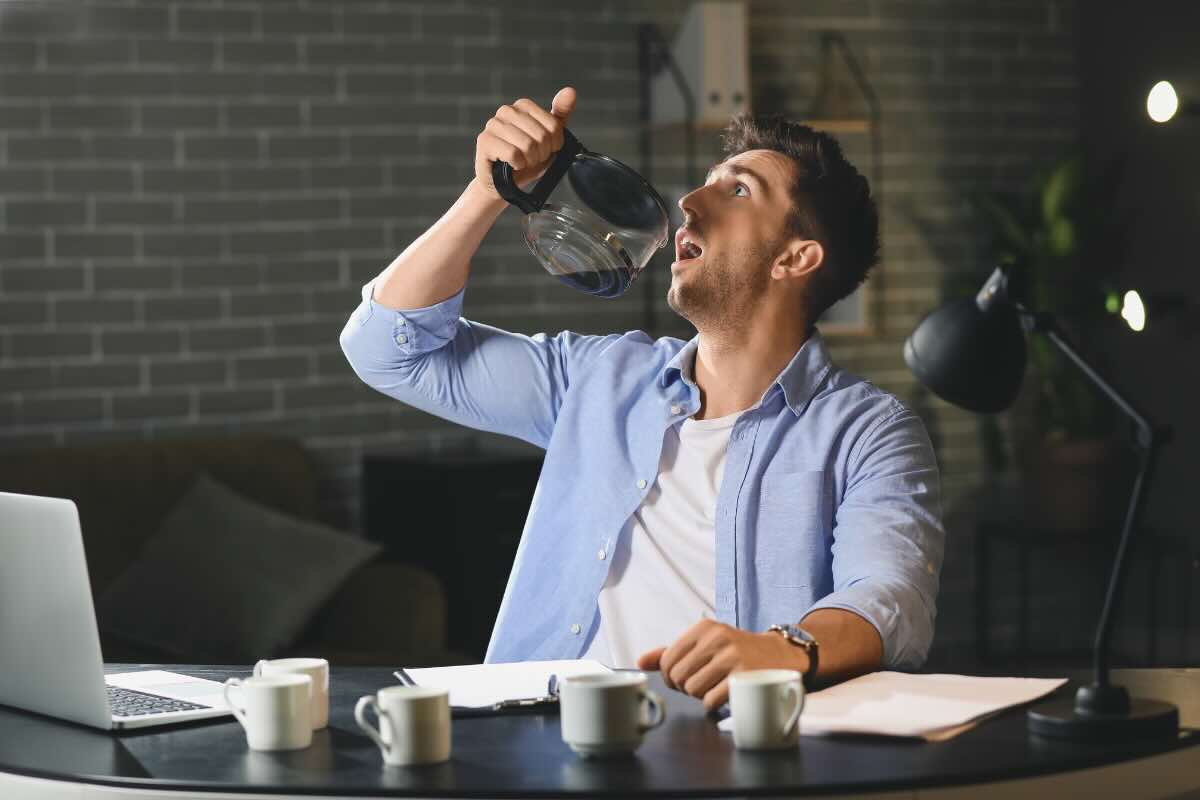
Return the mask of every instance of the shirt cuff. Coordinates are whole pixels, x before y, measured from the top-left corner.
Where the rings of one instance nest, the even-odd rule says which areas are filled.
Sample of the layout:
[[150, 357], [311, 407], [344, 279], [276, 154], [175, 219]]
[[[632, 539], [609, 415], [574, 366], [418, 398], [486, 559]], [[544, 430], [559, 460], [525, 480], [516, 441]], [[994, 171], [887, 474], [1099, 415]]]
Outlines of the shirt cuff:
[[351, 316], [351, 325], [361, 329], [356, 337], [373, 342], [387, 342], [390, 349], [403, 355], [417, 355], [438, 349], [454, 338], [463, 303], [465, 288], [440, 303], [421, 308], [397, 310], [373, 301], [373, 280], [362, 287], [362, 302]]
[[841, 609], [857, 614], [875, 627], [880, 636], [883, 648], [882, 665], [889, 668], [916, 668], [923, 664], [928, 646], [928, 641], [923, 642], [914, 641], [917, 631], [904, 622], [914, 614], [926, 614], [924, 609], [900, 609], [891, 592], [866, 582], [862, 582], [829, 594], [814, 604], [804, 615], [823, 608]]

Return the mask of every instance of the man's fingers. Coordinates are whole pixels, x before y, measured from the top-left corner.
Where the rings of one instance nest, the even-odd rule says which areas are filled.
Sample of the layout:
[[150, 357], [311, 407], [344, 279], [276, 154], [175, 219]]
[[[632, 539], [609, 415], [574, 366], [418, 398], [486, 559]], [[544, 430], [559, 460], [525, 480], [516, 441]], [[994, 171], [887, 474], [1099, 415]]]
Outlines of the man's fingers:
[[660, 658], [667, 649], [664, 647], [660, 647], [643, 654], [637, 659], [637, 665], [638, 669], [643, 670], [655, 671], [659, 669]]
[[526, 163], [540, 163], [541, 160], [537, 144], [533, 138], [520, 128], [496, 117], [492, 117], [486, 124], [485, 129], [500, 139], [518, 148], [526, 158]]
[[728, 676], [730, 672], [730, 665], [718, 654], [697, 670], [692, 673], [683, 683], [684, 691], [692, 697], [702, 698], [712, 689]]
[[676, 665], [690, 650], [694, 643], [681, 639], [667, 648], [659, 660], [659, 669], [665, 684], [672, 689], [680, 689], [679, 685], [672, 679], [672, 674]]
[[564, 138], [562, 132], [565, 125], [563, 120], [547, 111], [528, 98], [522, 98], [513, 103], [514, 109], [531, 118], [537, 124], [548, 133], [551, 139], [550, 144], [550, 152], [556, 152], [562, 147]]
[[703, 699], [704, 706], [706, 711], [713, 711], [719, 708], [728, 702], [729, 691], [728, 684], [728, 678], [725, 678], [713, 688], [706, 693]]
[[675, 665], [690, 652], [700, 638], [716, 623], [707, 619], [702, 619], [686, 630], [666, 651], [660, 659], [659, 668], [668, 687], [674, 689], [680, 688], [672, 681], [671, 673]]
[[487, 161], [504, 161], [510, 164], [515, 171], [526, 167], [525, 157], [515, 145], [485, 129], [479, 136], [477, 142], [481, 152]]
[[[705, 640], [701, 638], [690, 650], [671, 666], [669, 673], [671, 681], [683, 690], [688, 680], [711, 662], [714, 652], [711, 648], [707, 647]], [[687, 690], [688, 695], [694, 693]]]
[[552, 148], [553, 138], [552, 134], [542, 126], [538, 120], [514, 106], [504, 106], [497, 114], [494, 120], [499, 120], [513, 128], [520, 130], [534, 145], [535, 153], [531, 154], [531, 163], [541, 163], [547, 161], [553, 152]]

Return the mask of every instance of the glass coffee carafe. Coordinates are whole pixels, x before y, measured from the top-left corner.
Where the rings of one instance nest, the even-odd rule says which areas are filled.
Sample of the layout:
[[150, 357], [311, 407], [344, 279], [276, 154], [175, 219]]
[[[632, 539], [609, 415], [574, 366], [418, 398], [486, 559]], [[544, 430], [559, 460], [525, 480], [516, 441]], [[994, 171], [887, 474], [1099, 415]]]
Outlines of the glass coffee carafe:
[[493, 181], [500, 196], [524, 212], [523, 231], [527, 246], [552, 276], [582, 292], [610, 299], [624, 293], [648, 263], [653, 254], [668, 242], [669, 215], [664, 200], [642, 176], [615, 159], [589, 151], [566, 129], [563, 146], [530, 193], [523, 191], [514, 183], [512, 166], [500, 160], [492, 164]]

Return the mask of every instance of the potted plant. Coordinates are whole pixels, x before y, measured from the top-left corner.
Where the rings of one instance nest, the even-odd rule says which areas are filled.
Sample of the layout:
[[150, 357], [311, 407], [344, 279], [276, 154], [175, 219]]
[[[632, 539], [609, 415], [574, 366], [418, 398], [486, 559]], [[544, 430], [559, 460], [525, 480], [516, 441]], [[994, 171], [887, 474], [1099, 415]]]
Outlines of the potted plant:
[[[990, 193], [973, 196], [973, 204], [989, 231], [994, 261], [1009, 267], [1017, 281], [1019, 299], [1030, 309], [1054, 312], [1075, 345], [1091, 359], [1105, 361], [1096, 351], [1099, 337], [1112, 318], [1106, 307], [1114, 272], [1124, 258], [1125, 224], [1119, 224], [1113, 210], [1120, 170], [1118, 163], [1093, 180], [1085, 172], [1082, 154], [1069, 155], [1034, 175], [1026, 191], [1013, 195]], [[1125, 448], [1116, 435], [1116, 416], [1111, 405], [1045, 337], [1029, 337], [1030, 371], [1026, 379], [1015, 449], [1024, 484], [1028, 522], [1047, 529], [1072, 530], [1112, 526], [1119, 518], [1126, 468]]]

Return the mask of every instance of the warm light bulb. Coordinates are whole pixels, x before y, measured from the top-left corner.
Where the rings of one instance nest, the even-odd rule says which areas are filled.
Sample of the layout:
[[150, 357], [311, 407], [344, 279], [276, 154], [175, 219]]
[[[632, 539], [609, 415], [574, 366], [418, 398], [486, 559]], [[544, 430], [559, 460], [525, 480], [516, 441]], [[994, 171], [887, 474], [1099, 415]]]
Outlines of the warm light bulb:
[[1167, 81], [1160, 81], [1153, 86], [1147, 97], [1147, 111], [1152, 120], [1159, 123], [1164, 123], [1173, 118], [1178, 109], [1179, 103], [1177, 94], [1171, 83]]
[[1126, 292], [1123, 298], [1123, 305], [1121, 311], [1121, 316], [1129, 325], [1133, 331], [1139, 332], [1144, 329], [1146, 321], [1145, 307], [1142, 300], [1136, 291], [1131, 290]]

